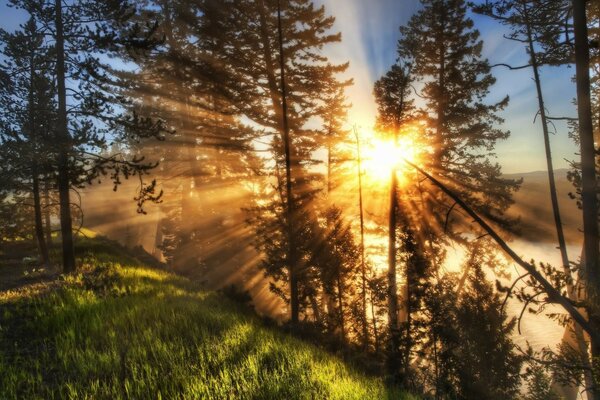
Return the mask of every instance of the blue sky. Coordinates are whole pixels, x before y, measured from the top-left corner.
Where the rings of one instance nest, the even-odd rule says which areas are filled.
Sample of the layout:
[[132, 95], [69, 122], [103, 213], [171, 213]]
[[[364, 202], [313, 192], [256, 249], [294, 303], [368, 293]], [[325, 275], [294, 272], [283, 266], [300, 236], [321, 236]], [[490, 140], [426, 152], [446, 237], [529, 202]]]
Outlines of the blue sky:
[[[355, 84], [348, 93], [353, 106], [350, 118], [367, 129], [373, 124], [376, 108], [371, 92], [373, 84], [396, 60], [396, 43], [399, 37], [399, 26], [407, 22], [411, 15], [419, 9], [419, 0], [317, 0], [317, 4], [324, 4], [329, 14], [336, 15], [336, 29], [342, 32], [343, 43], [335, 49], [326, 49], [336, 61], [350, 60], [349, 76], [355, 78]], [[511, 131], [511, 138], [499, 143], [496, 150], [498, 160], [506, 173], [546, 170], [541, 124], [533, 122], [537, 109], [537, 99], [530, 69], [512, 71], [499, 66], [492, 71], [497, 80], [489, 96], [490, 101], [498, 100], [509, 94], [511, 100], [508, 107], [501, 115], [505, 120], [503, 127]], [[475, 26], [480, 32], [484, 45], [483, 55], [493, 64], [500, 63], [519, 65], [528, 62], [523, 45], [502, 38], [507, 29], [489, 18], [473, 15]], [[575, 69], [566, 67], [543, 68], [541, 73], [546, 106], [552, 116], [577, 116], [573, 101], [575, 95], [575, 86], [571, 79]], [[572, 160], [576, 158], [577, 147], [568, 136], [568, 128], [564, 122], [556, 122], [557, 133], [551, 137], [555, 169], [568, 167], [567, 159]]]
[[[375, 117], [376, 109], [372, 94], [373, 83], [396, 61], [396, 43], [399, 37], [398, 27], [406, 22], [419, 8], [419, 0], [314, 0], [318, 4], [324, 4], [328, 13], [336, 16], [335, 29], [342, 33], [343, 43], [323, 49], [325, 53], [337, 62], [350, 61], [350, 66], [347, 76], [353, 78], [356, 84], [348, 90], [348, 96], [353, 105], [350, 115], [350, 123], [359, 125], [364, 129], [371, 129]], [[503, 127], [511, 131], [511, 138], [497, 145], [498, 160], [506, 173], [546, 170], [540, 122], [532, 123], [538, 106], [530, 69], [513, 72], [499, 66], [493, 72], [497, 79], [489, 97], [490, 101], [498, 100], [508, 94], [512, 100], [502, 116], [506, 121]], [[492, 64], [503, 63], [518, 65], [526, 62], [525, 51], [521, 44], [506, 40], [501, 35], [506, 32], [504, 27], [488, 18], [473, 16], [476, 28], [480, 30], [484, 44], [484, 55]], [[561, 116], [575, 116], [576, 112], [573, 102], [575, 95], [575, 87], [571, 79], [575, 69], [566, 67], [542, 69], [542, 76], [545, 99], [550, 115]], [[566, 123], [556, 122], [557, 133], [551, 137], [555, 169], [568, 167], [566, 159], [576, 159], [577, 148], [568, 137]], [[8, 30], [14, 30], [26, 17], [23, 12], [7, 7], [7, 0], [0, 0], [0, 26]]]

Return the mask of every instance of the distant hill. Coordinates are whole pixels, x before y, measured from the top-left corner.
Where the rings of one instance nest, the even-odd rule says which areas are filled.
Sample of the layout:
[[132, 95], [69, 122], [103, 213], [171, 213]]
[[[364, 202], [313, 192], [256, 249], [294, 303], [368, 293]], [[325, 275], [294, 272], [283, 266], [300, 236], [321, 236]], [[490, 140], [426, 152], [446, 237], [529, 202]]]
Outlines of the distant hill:
[[[526, 173], [506, 174], [506, 178], [523, 178], [523, 183], [520, 191], [514, 195], [515, 204], [509, 211], [510, 215], [522, 217], [519, 229], [519, 235], [522, 239], [533, 242], [540, 241], [556, 241], [555, 227], [549, 191], [548, 176], [546, 171], [536, 171]], [[576, 204], [575, 200], [570, 199], [568, 194], [575, 191], [572, 185], [567, 179], [567, 169], [560, 169], [555, 171], [555, 177], [563, 227], [567, 241], [572, 244], [578, 244], [581, 240], [580, 230], [581, 226], [581, 213]]]

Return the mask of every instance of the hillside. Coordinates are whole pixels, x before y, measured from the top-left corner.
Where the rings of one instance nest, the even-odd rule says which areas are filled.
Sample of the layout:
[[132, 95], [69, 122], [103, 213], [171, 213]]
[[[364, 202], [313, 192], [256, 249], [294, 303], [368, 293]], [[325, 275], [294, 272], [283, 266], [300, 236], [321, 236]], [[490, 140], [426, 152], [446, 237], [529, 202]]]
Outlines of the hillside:
[[81, 272], [72, 276], [51, 276], [38, 282], [0, 291], [0, 399], [119, 399], [123, 398], [144, 399], [303, 399], [307, 398], [330, 399], [407, 399], [411, 397], [386, 387], [381, 379], [369, 377], [322, 350], [267, 326], [247, 308], [216, 292], [205, 292], [189, 280], [143, 264], [122, 248], [97, 239], [83, 241], [84, 247], [80, 248]]
[[[543, 241], [550, 242], [556, 242], [556, 237], [553, 216], [549, 192], [548, 176], [546, 171], [535, 171], [526, 173], [508, 174], [504, 176], [513, 179], [523, 178], [523, 183], [520, 190], [514, 196], [515, 203], [508, 212], [512, 215], [521, 217], [521, 222], [518, 228], [520, 237], [528, 241], [535, 242]], [[555, 177], [558, 197], [564, 231], [567, 241], [574, 245], [581, 241], [581, 213], [577, 206], [575, 201], [569, 198], [569, 193], [574, 191], [572, 184], [567, 180], [567, 169], [560, 169], [555, 171]]]

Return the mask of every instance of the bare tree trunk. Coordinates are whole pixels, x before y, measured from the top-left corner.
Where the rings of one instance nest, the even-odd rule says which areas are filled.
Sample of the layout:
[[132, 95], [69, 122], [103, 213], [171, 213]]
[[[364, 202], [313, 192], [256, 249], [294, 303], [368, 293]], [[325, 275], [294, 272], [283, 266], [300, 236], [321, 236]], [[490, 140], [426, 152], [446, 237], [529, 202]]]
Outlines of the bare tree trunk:
[[322, 322], [321, 316], [318, 304], [315, 297], [312, 294], [308, 296], [313, 310], [314, 320], [315, 318], [315, 323], [320, 326]]
[[[548, 124], [539, 70], [539, 64], [535, 50], [528, 5], [524, 2], [523, 7], [526, 24], [526, 31], [531, 65], [534, 76], [534, 80], [538, 99], [538, 108], [542, 126], [545, 150], [550, 194], [555, 226], [560, 253], [563, 267], [563, 271], [568, 277], [572, 277], [560, 211], [554, 174]], [[588, 359], [588, 354], [587, 345], [581, 327], [576, 324], [570, 324], [566, 327], [563, 339], [564, 343], [570, 345], [574, 344], [583, 359]], [[567, 281], [567, 295], [571, 300], [576, 301], [575, 285], [571, 279]], [[586, 373], [584, 376], [587, 387], [593, 385], [593, 381], [590, 374]], [[587, 392], [591, 400], [592, 392]], [[576, 386], [573, 390], [577, 391]]]
[[69, 155], [71, 148], [71, 138], [68, 131], [66, 100], [65, 73], [65, 54], [63, 30], [62, 9], [62, 0], [55, 0], [56, 41], [55, 45], [57, 58], [56, 71], [58, 102], [57, 137], [61, 144], [58, 157], [58, 189], [60, 201], [60, 216], [62, 243], [63, 261], [63, 272], [68, 273], [75, 271], [75, 263], [70, 202]]
[[405, 306], [405, 319], [404, 323], [405, 331], [404, 329], [405, 337], [405, 347], [403, 357], [403, 368], [406, 374], [408, 370], [410, 363], [411, 354], [412, 346], [412, 340], [410, 335], [412, 327], [412, 310], [410, 305], [411, 291], [411, 285], [412, 283], [410, 279], [409, 268], [409, 262], [406, 265], [406, 282], [404, 286], [403, 294], [405, 297], [404, 308]]
[[[439, 54], [439, 72], [437, 78], [439, 93], [437, 99], [438, 100], [436, 112], [437, 115], [435, 143], [433, 160], [435, 168], [440, 168], [442, 161], [444, 145], [444, 141], [443, 137], [445, 126], [445, 117], [447, 106], [447, 102], [445, 92], [446, 55], [446, 48], [443, 40], [439, 40], [438, 50]], [[445, 15], [442, 14], [439, 22], [441, 27], [445, 27]]]
[[[354, 131], [356, 139], [357, 153], [357, 172], [358, 178], [359, 200], [360, 232], [360, 244], [361, 266], [361, 286], [362, 308], [363, 313], [362, 314], [363, 345], [365, 349], [368, 347], [369, 341], [368, 327], [367, 310], [366, 269], [364, 239], [364, 214], [363, 207], [362, 184], [362, 162], [361, 155], [360, 140], [357, 128], [354, 125]], [[376, 335], [376, 323], [374, 319], [374, 330]], [[373, 313], [373, 317], [375, 320], [375, 316]]]
[[390, 197], [389, 222], [388, 228], [389, 232], [388, 249], [388, 320], [390, 336], [388, 359], [388, 366], [392, 375], [398, 374], [399, 370], [399, 347], [400, 343], [399, 338], [398, 313], [398, 300], [396, 270], [396, 227], [397, 223], [396, 218], [397, 208], [397, 181], [395, 169], [391, 169]]
[[[335, 317], [335, 299], [326, 291], [328, 290], [323, 290], [322, 295], [324, 305], [325, 304], [328, 329], [332, 329], [336, 324]], [[328, 131], [327, 154], [327, 188], [328, 202], [330, 202], [330, 196], [332, 189], [332, 180], [331, 182], [332, 171], [331, 140], [330, 136], [331, 134], [331, 130]], [[328, 216], [328, 224], [331, 224], [331, 220]]]
[[379, 339], [377, 323], [376, 313], [373, 295], [372, 291], [371, 293], [371, 304], [372, 322], [373, 326], [374, 344], [375, 353], [379, 353]]
[[162, 252], [161, 247], [163, 243], [162, 221], [159, 210], [157, 210], [158, 215], [153, 249], [152, 254], [157, 260], [162, 261], [163, 257], [162, 256]]
[[[545, 150], [546, 156], [548, 177], [551, 201], [555, 226], [563, 267], [563, 271], [571, 277], [570, 266], [562, 224], [555, 180], [551, 150], [547, 117], [539, 72], [539, 66], [534, 46], [533, 36], [527, 5], [524, 3], [524, 10], [526, 21], [526, 32], [527, 36], [531, 67], [532, 67], [538, 100], [538, 109], [542, 125]], [[568, 292], [572, 292], [571, 288]]]
[[332, 155], [331, 136], [332, 132], [330, 127], [328, 131], [327, 144], [327, 187], [328, 201], [330, 195], [333, 188], [332, 179]]
[[[589, 319], [592, 326], [596, 329], [600, 329], [600, 266], [600, 255], [599, 247], [600, 241], [598, 223], [598, 191], [595, 160], [596, 156], [593, 131], [589, 72], [590, 60], [585, 0], [573, 0], [573, 18], [574, 22], [577, 100], [582, 178], [582, 198], [586, 289]], [[600, 358], [600, 340], [596, 337], [591, 337], [591, 351], [592, 359]], [[600, 389], [597, 381], [591, 389], [595, 400], [600, 400]]]

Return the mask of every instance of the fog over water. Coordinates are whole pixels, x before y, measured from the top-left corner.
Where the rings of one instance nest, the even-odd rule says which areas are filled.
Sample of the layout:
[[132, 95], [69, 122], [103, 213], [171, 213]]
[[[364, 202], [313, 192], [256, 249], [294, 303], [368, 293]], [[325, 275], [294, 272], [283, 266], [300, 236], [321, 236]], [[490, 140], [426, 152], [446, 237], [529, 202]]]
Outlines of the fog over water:
[[[554, 348], [562, 338], [564, 329], [555, 321], [548, 318], [545, 314], [549, 313], [562, 312], [561, 308], [557, 306], [548, 306], [543, 314], [538, 315], [534, 315], [526, 311], [521, 323], [521, 334], [515, 333], [515, 342], [520, 345], [525, 345], [527, 341], [537, 350], [547, 346]], [[556, 267], [560, 267], [561, 263], [560, 254], [556, 246], [552, 243], [545, 242], [533, 243], [520, 240], [515, 240], [511, 244], [514, 249], [526, 260], [534, 259], [537, 262], [542, 262], [549, 263]], [[519, 316], [523, 305], [515, 299], [511, 299], [508, 304], [508, 312], [512, 315]], [[574, 261], [578, 259], [581, 251], [581, 245], [568, 245], [568, 252], [571, 260]], [[518, 266], [514, 266], [511, 272], [512, 278], [517, 277], [524, 272]]]

